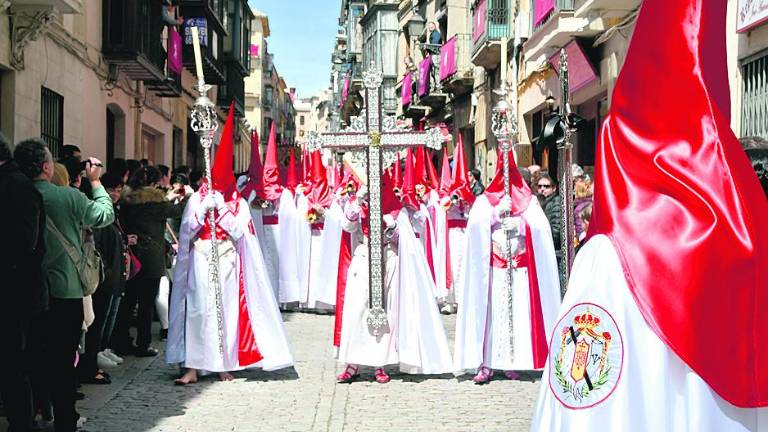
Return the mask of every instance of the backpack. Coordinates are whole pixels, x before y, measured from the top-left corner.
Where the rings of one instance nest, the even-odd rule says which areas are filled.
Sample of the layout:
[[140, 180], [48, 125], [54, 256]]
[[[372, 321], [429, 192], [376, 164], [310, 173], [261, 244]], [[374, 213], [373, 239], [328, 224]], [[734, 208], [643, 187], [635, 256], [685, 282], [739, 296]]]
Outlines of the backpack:
[[50, 217], [46, 217], [47, 228], [57, 237], [72, 261], [78, 273], [85, 297], [93, 294], [104, 280], [105, 274], [102, 259], [95, 245], [93, 231], [89, 229], [82, 229], [82, 247], [80, 251], [72, 243], [68, 241], [58, 229]]

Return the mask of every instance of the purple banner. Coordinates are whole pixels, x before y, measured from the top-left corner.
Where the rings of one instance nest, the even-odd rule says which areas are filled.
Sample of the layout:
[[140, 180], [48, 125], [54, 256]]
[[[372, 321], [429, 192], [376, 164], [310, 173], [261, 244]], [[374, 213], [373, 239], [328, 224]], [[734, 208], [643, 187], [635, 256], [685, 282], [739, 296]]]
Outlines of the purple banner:
[[546, 19], [555, 8], [555, 0], [534, 0], [534, 26], [537, 26]]
[[168, 55], [167, 61], [168, 69], [177, 73], [177, 74], [181, 74], [182, 70], [182, 40], [180, 35], [173, 26], [168, 26], [167, 57]]
[[428, 93], [430, 83], [429, 81], [430, 77], [431, 59], [428, 55], [427, 57], [422, 60], [419, 65], [419, 73], [418, 92], [418, 96], [422, 97], [423, 96]]
[[348, 77], [344, 80], [341, 97], [340, 107], [343, 106], [347, 98], [349, 91], [350, 83], [351, 81], [349, 77]]
[[473, 13], [473, 23], [472, 38], [475, 43], [485, 34], [486, 30], [486, 13], [487, 9], [486, 0], [480, 0], [476, 6]]
[[402, 84], [401, 95], [402, 106], [406, 107], [411, 104], [412, 96], [412, 74], [407, 72], [404, 76]]
[[259, 57], [260, 55], [260, 46], [256, 44], [251, 44], [250, 47], [250, 55], [253, 57]]
[[451, 76], [457, 72], [456, 51], [457, 37], [455, 36], [447, 41], [440, 49], [440, 80], [442, 81]]
[[[579, 44], [574, 40], [565, 46], [565, 50], [568, 57], [568, 68], [570, 88], [570, 93], [572, 94], [582, 88], [589, 84], [598, 78], [596, 71]], [[560, 51], [558, 50], [549, 60], [555, 71], [559, 74]]]

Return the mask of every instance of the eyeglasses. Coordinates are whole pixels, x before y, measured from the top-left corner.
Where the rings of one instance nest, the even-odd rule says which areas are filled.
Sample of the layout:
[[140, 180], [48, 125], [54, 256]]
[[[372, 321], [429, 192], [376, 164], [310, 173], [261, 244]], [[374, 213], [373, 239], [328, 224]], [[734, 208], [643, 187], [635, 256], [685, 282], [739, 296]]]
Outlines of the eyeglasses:
[[552, 188], [552, 185], [550, 184], [539, 184], [536, 186], [540, 189], [547, 189]]

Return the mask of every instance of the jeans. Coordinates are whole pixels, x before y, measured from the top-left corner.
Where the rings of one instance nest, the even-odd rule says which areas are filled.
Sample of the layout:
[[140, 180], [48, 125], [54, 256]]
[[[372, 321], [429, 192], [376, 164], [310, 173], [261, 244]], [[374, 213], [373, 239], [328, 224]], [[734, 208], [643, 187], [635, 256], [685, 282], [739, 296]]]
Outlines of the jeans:
[[118, 316], [119, 309], [123, 295], [112, 295], [111, 300], [104, 323], [101, 329], [101, 339], [102, 343], [101, 350], [113, 347], [111, 342]]
[[160, 278], [136, 278], [128, 282], [125, 293], [120, 305], [118, 317], [114, 333], [115, 345], [118, 351], [127, 351], [131, 349], [129, 330], [130, 322], [134, 309], [138, 303], [137, 335], [136, 346], [140, 351], [149, 348], [151, 341], [151, 327], [154, 314], [155, 302], [158, 293]]
[[31, 391], [28, 376], [28, 368], [25, 361], [25, 355], [29, 326], [26, 318], [21, 318], [9, 316], [0, 316], [0, 338], [3, 344], [3, 351], [0, 355], [0, 392], [9, 426], [9, 432], [30, 430], [33, 416]]
[[86, 381], [94, 378], [98, 370], [97, 354], [102, 350], [101, 336], [113, 295], [107, 287], [101, 287], [92, 296], [92, 305], [94, 313], [94, 321], [88, 329], [85, 338], [85, 353], [80, 358], [77, 368], [80, 379]]
[[48, 370], [54, 413], [54, 425], [57, 432], [75, 431], [79, 416], [75, 408], [75, 391], [77, 384], [75, 364], [75, 354], [79, 344], [83, 321], [83, 299], [60, 299], [51, 297], [50, 302], [50, 309], [48, 315], [48, 344], [46, 357], [49, 364]]

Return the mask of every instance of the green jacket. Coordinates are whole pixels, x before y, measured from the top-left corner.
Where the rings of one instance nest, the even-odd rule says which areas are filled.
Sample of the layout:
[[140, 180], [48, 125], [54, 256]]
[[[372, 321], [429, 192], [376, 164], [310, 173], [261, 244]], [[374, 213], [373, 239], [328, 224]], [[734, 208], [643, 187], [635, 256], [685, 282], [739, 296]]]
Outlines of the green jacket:
[[[102, 186], [92, 190], [93, 200], [91, 200], [78, 190], [70, 187], [60, 187], [45, 181], [36, 181], [35, 186], [42, 196], [46, 214], [53, 222], [61, 233], [76, 247], [82, 247], [82, 228], [99, 228], [107, 226], [113, 222], [115, 216], [111, 199]], [[83, 298], [83, 289], [75, 266], [63, 246], [54, 235], [46, 230], [46, 253], [44, 259], [50, 290], [51, 297], [65, 299]]]

